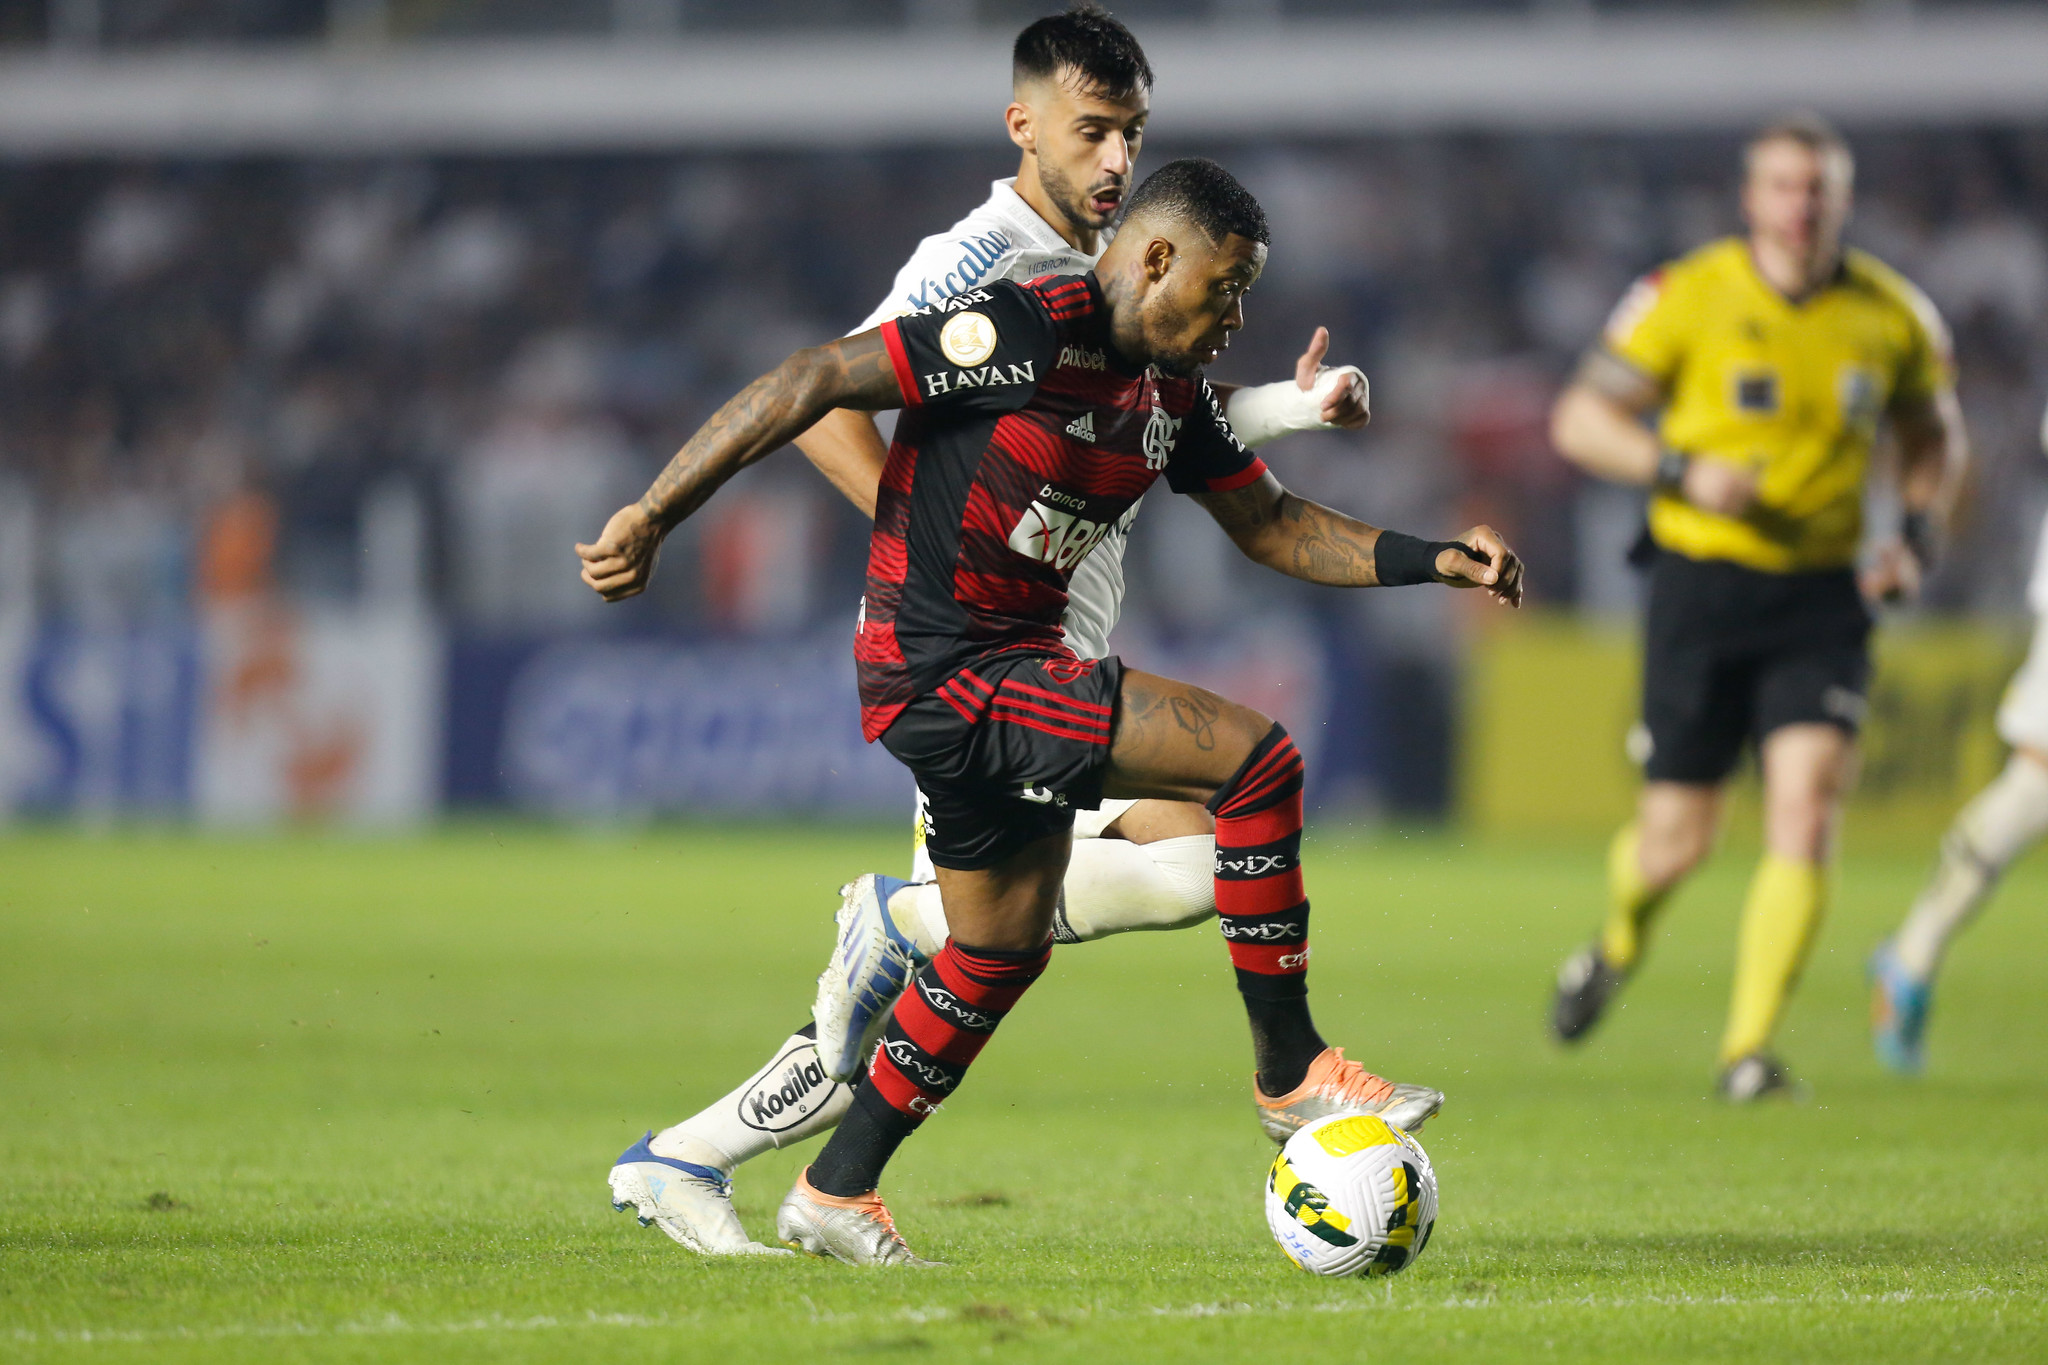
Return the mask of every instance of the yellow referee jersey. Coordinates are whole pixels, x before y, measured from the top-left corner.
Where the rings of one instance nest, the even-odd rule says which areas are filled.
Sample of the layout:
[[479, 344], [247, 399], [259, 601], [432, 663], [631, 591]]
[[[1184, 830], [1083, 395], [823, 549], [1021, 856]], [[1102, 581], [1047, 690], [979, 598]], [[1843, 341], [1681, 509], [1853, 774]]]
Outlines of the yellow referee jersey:
[[1863, 487], [1880, 418], [1894, 404], [1931, 397], [1952, 381], [1947, 330], [1926, 297], [1902, 276], [1866, 253], [1850, 250], [1834, 280], [1795, 304], [1760, 277], [1745, 239], [1717, 241], [1637, 281], [1616, 310], [1603, 336], [1606, 350], [1655, 382], [1666, 398], [1658, 430], [1669, 447], [1746, 466], [1759, 475], [1758, 505], [1739, 519], [1705, 511], [1672, 494], [1657, 494], [1650, 507], [1650, 528], [1658, 545], [1692, 558], [1726, 560], [1771, 573], [1841, 568], [1853, 562], [1860, 538]]

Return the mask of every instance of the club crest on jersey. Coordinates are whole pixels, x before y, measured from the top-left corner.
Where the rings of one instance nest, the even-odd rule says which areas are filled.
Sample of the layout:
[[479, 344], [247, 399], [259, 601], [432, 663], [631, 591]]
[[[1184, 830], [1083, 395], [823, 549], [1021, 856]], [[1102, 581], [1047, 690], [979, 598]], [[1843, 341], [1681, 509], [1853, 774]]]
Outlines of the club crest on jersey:
[[939, 332], [940, 349], [947, 359], [962, 367], [981, 366], [994, 352], [998, 343], [996, 328], [987, 315], [976, 311], [964, 311], [951, 316]]
[[1183, 419], [1171, 418], [1164, 409], [1155, 405], [1143, 434], [1143, 449], [1149, 469], [1158, 470], [1164, 467], [1171, 455]]
[[1094, 520], [1078, 514], [1086, 508], [1086, 500], [1048, 485], [1042, 487], [1038, 498], [1025, 510], [1008, 537], [1007, 544], [1018, 553], [1063, 572], [1070, 571], [1103, 539], [1115, 522]]

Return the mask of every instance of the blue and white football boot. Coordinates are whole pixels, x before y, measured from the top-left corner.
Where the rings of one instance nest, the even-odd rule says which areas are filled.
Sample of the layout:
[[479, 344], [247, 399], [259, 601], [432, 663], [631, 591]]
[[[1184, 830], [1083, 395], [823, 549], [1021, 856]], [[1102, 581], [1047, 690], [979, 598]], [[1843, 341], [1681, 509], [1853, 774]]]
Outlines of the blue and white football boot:
[[1911, 1076], [1920, 1074], [1924, 1065], [1924, 1035], [1931, 1002], [1931, 983], [1919, 981], [1904, 968], [1887, 942], [1879, 946], [1867, 964], [1872, 988], [1872, 1040], [1879, 1059], [1892, 1073]]
[[633, 1210], [642, 1226], [656, 1226], [686, 1248], [705, 1255], [792, 1255], [790, 1251], [763, 1245], [749, 1239], [731, 1203], [731, 1178], [717, 1168], [664, 1157], [650, 1151], [651, 1131], [622, 1154], [609, 1175], [613, 1208], [621, 1212]]
[[840, 1082], [852, 1082], [871, 1053], [873, 1041], [914, 974], [929, 960], [891, 917], [888, 900], [908, 882], [881, 874], [864, 874], [842, 888], [842, 904], [836, 914], [838, 936], [831, 962], [818, 979], [813, 1015], [817, 1030], [817, 1050], [827, 1075]]

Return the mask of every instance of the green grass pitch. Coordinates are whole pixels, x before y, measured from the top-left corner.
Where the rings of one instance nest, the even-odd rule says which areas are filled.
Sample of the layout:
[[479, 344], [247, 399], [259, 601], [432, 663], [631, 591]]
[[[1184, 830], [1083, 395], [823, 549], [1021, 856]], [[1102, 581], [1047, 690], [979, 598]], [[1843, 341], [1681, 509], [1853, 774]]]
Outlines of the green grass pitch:
[[[1727, 852], [1670, 908], [1666, 934], [1619, 1015], [1580, 1053], [1562, 1055], [1540, 1033], [1553, 964], [1596, 920], [1601, 851], [1591, 843], [1512, 846], [1311, 831], [1308, 872], [1317, 910], [1313, 996], [1325, 1032], [1374, 1067], [1446, 1088], [1450, 1103], [1423, 1136], [1441, 1176], [1442, 1221], [1423, 1261], [1391, 1282], [1319, 1282], [1291, 1268], [1264, 1232], [1258, 1194], [1271, 1149], [1252, 1121], [1245, 1030], [1214, 929], [1064, 948], [952, 1104], [902, 1151], [886, 1191], [913, 1246], [950, 1269], [875, 1273], [807, 1259], [705, 1262], [608, 1207], [603, 1176], [617, 1151], [737, 1081], [804, 1017], [841, 879], [905, 859], [898, 831], [670, 828], [609, 837], [477, 827], [412, 842], [22, 834], [0, 838], [0, 1360], [363, 1361], [1303, 1360], [1852, 1360], [2048, 1358], [2048, 1146], [2047, 859], [2019, 869], [1952, 965], [1926, 1080], [1894, 1082], [1868, 1056], [1860, 961], [1917, 886], [1929, 849], [1870, 850], [1846, 861], [1834, 914], [1782, 1041], [1814, 1088], [1811, 1102], [1734, 1111], [1707, 1098], [1747, 857]], [[780, 1152], [740, 1172], [739, 1211], [759, 1237], [806, 1152]]]

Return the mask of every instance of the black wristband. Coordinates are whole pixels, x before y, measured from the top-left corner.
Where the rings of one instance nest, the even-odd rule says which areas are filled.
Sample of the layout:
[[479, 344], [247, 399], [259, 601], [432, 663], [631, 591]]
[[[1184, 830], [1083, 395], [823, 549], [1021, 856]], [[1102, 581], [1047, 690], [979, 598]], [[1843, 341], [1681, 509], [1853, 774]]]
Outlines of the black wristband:
[[1692, 458], [1683, 451], [1667, 447], [1662, 450], [1654, 472], [1652, 488], [1659, 491], [1678, 492], [1681, 488]]
[[1901, 540], [1923, 568], [1931, 566], [1935, 555], [1933, 522], [1926, 512], [1908, 510], [1903, 514], [1900, 527]]
[[1445, 549], [1456, 549], [1477, 562], [1487, 561], [1464, 543], [1456, 541], [1426, 541], [1394, 531], [1382, 530], [1375, 546], [1375, 575], [1380, 586], [1402, 586], [1437, 582], [1436, 561]]

